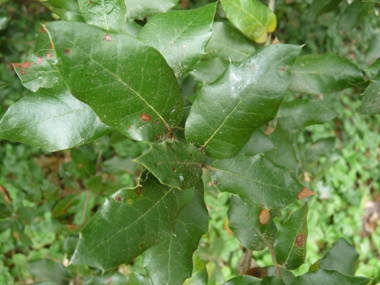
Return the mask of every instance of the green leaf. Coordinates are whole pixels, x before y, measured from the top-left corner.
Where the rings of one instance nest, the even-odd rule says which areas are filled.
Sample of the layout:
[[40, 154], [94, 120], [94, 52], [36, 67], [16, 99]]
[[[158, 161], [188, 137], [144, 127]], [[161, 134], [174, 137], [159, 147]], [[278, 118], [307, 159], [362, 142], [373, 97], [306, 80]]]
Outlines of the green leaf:
[[155, 1], [149, 0], [124, 0], [127, 7], [127, 18], [138, 19], [143, 19], [149, 16], [152, 16], [156, 14], [163, 13], [174, 7], [180, 0], [153, 0]]
[[353, 246], [350, 245], [344, 238], [340, 238], [337, 244], [332, 248], [328, 251], [324, 258], [320, 259], [319, 267], [320, 269], [337, 271], [343, 274], [348, 275], [354, 276], [356, 271], [359, 260], [359, 255]]
[[246, 285], [261, 284], [262, 282], [262, 280], [251, 276], [246, 276], [242, 275], [231, 279], [223, 284], [224, 285]]
[[255, 131], [249, 141], [243, 148], [240, 152], [247, 154], [263, 154], [274, 149], [274, 145], [272, 141], [259, 129], [260, 130]]
[[256, 0], [243, 1], [237, 0], [221, 0], [222, 5], [226, 13], [227, 18], [241, 31], [249, 38], [253, 40], [258, 43], [263, 43], [266, 41], [268, 32], [273, 32], [276, 28], [277, 24], [277, 20], [275, 14], [266, 6], [260, 2]]
[[250, 41], [239, 32], [228, 24], [221, 22], [214, 22], [213, 29], [213, 33], [211, 39], [207, 45], [206, 50], [207, 56], [212, 57], [218, 57], [226, 61], [240, 62], [251, 55], [255, 52], [255, 48], [251, 41]]
[[373, 63], [374, 61], [380, 57], [380, 32], [377, 32], [373, 37], [370, 42], [369, 45], [367, 52], [366, 51], [365, 61], [368, 65]]
[[365, 95], [364, 96], [361, 108], [359, 112], [366, 115], [373, 114], [380, 114], [380, 93], [379, 95], [380, 89], [380, 73], [373, 78], [372, 79], [370, 85], [368, 86], [363, 95]]
[[72, 273], [66, 267], [60, 263], [58, 263], [48, 259], [40, 259], [38, 260], [28, 261], [27, 264], [28, 269], [31, 276], [36, 278], [41, 281], [49, 281], [54, 282], [61, 285], [68, 285], [73, 277]]
[[238, 197], [233, 195], [231, 198], [231, 203], [228, 211], [229, 227], [235, 234], [244, 247], [256, 251], [260, 251], [264, 249], [268, 246], [273, 246], [277, 232], [277, 228], [272, 219], [270, 218], [269, 211], [260, 207], [248, 204]]
[[213, 158], [228, 158], [237, 154], [250, 139], [254, 131], [275, 118], [279, 107], [284, 99], [290, 80], [290, 70], [300, 50], [298, 46], [276, 44], [265, 47], [240, 63], [231, 63], [227, 70], [213, 83], [203, 87], [193, 105], [188, 119], [186, 123], [186, 140], [205, 150], [206, 155]]
[[156, 246], [148, 249], [144, 257], [144, 266], [148, 271], [153, 284], [175, 284], [182, 285], [185, 279], [191, 276], [193, 269], [193, 264], [192, 259], [194, 251], [198, 248], [199, 241], [203, 234], [207, 233], [208, 229], [208, 212], [204, 202], [203, 183], [200, 182], [195, 185], [195, 192], [192, 200], [183, 210], [178, 217], [174, 235], [164, 242]]
[[11, 207], [8, 203], [8, 207], [5, 203], [1, 203], [0, 201], [0, 219], [4, 219], [12, 217], [12, 212], [11, 209], [10, 211]]
[[309, 272], [302, 275], [296, 277], [291, 285], [310, 285], [331, 284], [335, 284], [356, 285], [365, 285], [369, 284], [370, 280], [369, 278], [359, 277], [347, 276], [336, 271], [316, 270], [318, 271]]
[[123, 263], [128, 263], [149, 248], [159, 244], [172, 236], [176, 223], [177, 218], [182, 209], [191, 201], [193, 194], [193, 190], [182, 191], [162, 185], [151, 173], [143, 172], [140, 181], [140, 185], [130, 189], [120, 190], [111, 196], [98, 211], [84, 228], [81, 234], [79, 242], [71, 262], [74, 264], [85, 264], [94, 267], [99, 267], [105, 270], [113, 268]]
[[[306, 245], [308, 233], [307, 223], [308, 203], [309, 202], [305, 202], [302, 207], [289, 216], [280, 229], [277, 235], [276, 240], [274, 245], [274, 249], [276, 260], [279, 265], [286, 266], [287, 269], [293, 270], [297, 268], [303, 264], [305, 260], [306, 254]], [[334, 284], [332, 283], [326, 283], [329, 284]]]
[[210, 60], [201, 60], [196, 63], [193, 68], [193, 71], [190, 72], [191, 75], [193, 75], [195, 79], [205, 84], [209, 84], [215, 81], [226, 69], [229, 63], [219, 58], [214, 58]]
[[123, 0], [113, 0], [109, 1], [105, 0], [94, 0], [90, 1], [86, 0], [78, 0], [79, 5], [81, 13], [85, 21], [89, 24], [99, 27], [108, 31], [120, 31], [124, 28], [126, 21], [126, 15], [127, 11], [126, 6]]
[[129, 285], [149, 285], [153, 284], [151, 283], [149, 278], [142, 275], [138, 273], [134, 272], [132, 272], [129, 277]]
[[275, 129], [268, 137], [273, 143], [275, 147], [270, 151], [266, 153], [266, 157], [267, 157], [277, 164], [285, 167], [289, 169], [295, 173], [295, 177], [298, 177], [299, 164], [294, 148], [293, 144], [289, 141], [288, 137], [285, 131], [284, 131], [278, 122]]
[[52, 215], [53, 218], [58, 217], [65, 214], [70, 207], [74, 206], [80, 202], [80, 196], [77, 194], [71, 194], [58, 201], [53, 210]]
[[263, 277], [262, 280], [262, 285], [285, 285], [285, 284], [281, 278], [277, 276], [273, 276], [269, 277]]
[[206, 265], [204, 261], [195, 254], [193, 256], [193, 269], [191, 278], [184, 280], [186, 281], [182, 284], [185, 285], [206, 285], [208, 281], [208, 275]]
[[81, 173], [83, 177], [95, 175], [96, 171], [95, 161], [94, 161], [92, 153], [88, 153], [75, 149], [71, 149], [70, 152], [70, 156], [75, 164], [82, 170]]
[[363, 81], [363, 77], [362, 73], [358, 67], [347, 59], [336, 55], [333, 53], [325, 53], [318, 55], [306, 55], [298, 57], [292, 69], [292, 79], [290, 87], [291, 90], [303, 93], [314, 94], [323, 94], [337, 92], [350, 87]]
[[380, 72], [380, 57], [372, 64], [371, 65], [367, 70], [369, 72], [376, 74]]
[[338, 116], [338, 114], [321, 101], [310, 100], [304, 99], [299, 99], [288, 102], [284, 102], [281, 106], [278, 113], [276, 118], [283, 128], [288, 131], [302, 131], [305, 127], [316, 124], [323, 124], [333, 119]]
[[44, 28], [45, 27], [41, 27], [38, 31], [38, 35], [35, 41], [35, 45], [34, 52], [36, 54], [42, 50], [48, 50], [52, 49], [49, 36], [47, 32]]
[[46, 25], [53, 42], [58, 58], [57, 68], [74, 96], [91, 107], [103, 122], [135, 140], [143, 140], [152, 141], [161, 140], [171, 133], [171, 127], [178, 125], [182, 118], [183, 104], [178, 84], [172, 71], [158, 51], [151, 47], [145, 45], [127, 34], [109, 33], [90, 25], [79, 23], [66, 23], [57, 21]]
[[304, 159], [303, 163], [313, 163], [319, 161], [320, 157], [323, 156], [327, 156], [332, 149], [334, 148], [335, 144], [335, 137], [329, 137], [331, 138], [327, 138], [321, 139], [317, 141], [305, 152], [304, 153]]
[[123, 31], [136, 38], [141, 30], [142, 28], [142, 26], [138, 24], [132, 19], [127, 19]]
[[302, 191], [303, 186], [291, 176], [291, 172], [287, 169], [274, 163], [270, 160], [260, 155], [251, 156], [252, 155], [239, 154], [233, 158], [222, 160], [217, 160], [212, 163], [210, 169], [211, 178], [213, 183], [220, 192], [229, 192], [238, 195], [245, 202], [268, 209], [271, 207], [284, 207], [296, 201], [298, 194]]
[[337, 28], [338, 31], [347, 31], [359, 26], [364, 17], [369, 14], [370, 11], [373, 7], [374, 3], [367, 2], [367, 3], [363, 2], [363, 0], [354, 0], [341, 14], [338, 21]]
[[80, 11], [78, 4], [75, 0], [38, 0], [42, 3], [49, 9], [54, 13], [58, 15], [62, 20], [68, 21], [72, 21], [83, 22], [83, 18]]
[[81, 102], [71, 95], [61, 77], [55, 67], [50, 64], [47, 59], [50, 57], [54, 60], [53, 51], [43, 52], [43, 56], [31, 56], [28, 61], [21, 64], [14, 64], [15, 70], [20, 77], [24, 85], [33, 91], [38, 90], [38, 91], [23, 98], [11, 106], [3, 117], [0, 122], [0, 137], [6, 139], [20, 142], [43, 148], [49, 151], [56, 151], [82, 145], [92, 141], [110, 132], [111, 128], [101, 122], [97, 116], [88, 105]]
[[126, 275], [116, 272], [108, 272], [100, 276], [98, 276], [92, 277], [85, 282], [84, 285], [105, 285], [103, 284], [112, 285], [123, 285], [128, 284], [128, 278]]
[[138, 35], [138, 39], [156, 48], [165, 58], [169, 65], [174, 71], [176, 77], [179, 77], [191, 69], [194, 64], [205, 54], [205, 48], [212, 34], [212, 26], [216, 9], [216, 2], [194, 10], [171, 11], [173, 12], [160, 14], [154, 17], [146, 24]]
[[187, 144], [172, 142], [174, 143], [162, 142], [164, 143], [152, 145], [150, 151], [142, 156], [139, 157], [135, 160], [150, 170], [158, 179], [162, 183], [169, 186], [181, 189], [187, 189], [192, 187], [198, 181], [199, 181], [202, 175], [202, 164], [204, 160], [204, 154], [192, 145], [187, 145]]
[[339, 5], [342, 0], [314, 0], [310, 7], [308, 9], [308, 14], [311, 19], [314, 20], [319, 16], [323, 14], [331, 11], [336, 9]]

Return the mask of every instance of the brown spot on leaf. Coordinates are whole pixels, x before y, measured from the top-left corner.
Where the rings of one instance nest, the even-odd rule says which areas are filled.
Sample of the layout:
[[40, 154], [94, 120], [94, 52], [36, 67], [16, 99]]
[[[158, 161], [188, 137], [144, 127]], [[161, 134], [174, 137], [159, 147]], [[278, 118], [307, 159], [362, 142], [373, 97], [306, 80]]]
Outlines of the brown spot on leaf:
[[154, 124], [159, 125], [160, 122], [158, 120], [154, 122], [156, 123]]
[[313, 195], [316, 195], [316, 193], [315, 193], [309, 189], [305, 187], [303, 187], [303, 189], [298, 193], [297, 198], [299, 200], [300, 200]]
[[173, 164], [172, 169], [175, 173], [176, 169], [176, 168]]
[[258, 218], [259, 216], [259, 223], [262, 225], [268, 224], [267, 223], [270, 219], [270, 214], [269, 210], [265, 209], [262, 209], [260, 212]]
[[[93, 4], [93, 2], [91, 1], [88, 2], [91, 4]], [[108, 284], [108, 283], [107, 282], [107, 284]]]
[[254, 70], [255, 68], [254, 64], [253, 66], [252, 64], [249, 68], [251, 69], [249, 70]]
[[215, 180], [213, 181], [214, 185], [217, 185], [219, 183], [217, 182], [219, 181]]
[[[110, 284], [113, 280], [113, 277], [112, 276], [110, 277], [106, 280], [106, 284]], [[91, 1], [90, 1], [91, 3], [93, 2]]]
[[122, 201], [122, 197], [118, 195], [116, 197], [115, 195], [115, 200], [121, 202]]
[[53, 46], [51, 42], [49, 44], [49, 48], [52, 49], [53, 49]]
[[38, 56], [37, 57], [37, 62], [38, 64], [42, 64], [44, 60], [42, 57]]
[[22, 70], [20, 71], [21, 75], [25, 75], [26, 73], [26, 71], [24, 70]]
[[46, 54], [48, 58], [52, 58], [53, 56], [51, 52], [47, 52]]
[[285, 71], [285, 68], [284, 67], [280, 67], [279, 70], [281, 71]]
[[141, 249], [143, 247], [143, 243], [141, 243], [140, 246]]
[[272, 43], [273, 44], [280, 44], [280, 42], [277, 37], [276, 37]]
[[188, 155], [191, 157], [194, 155], [191, 153]]
[[137, 195], [140, 195], [142, 190], [141, 191], [141, 187], [140, 186], [136, 192]]
[[4, 196], [4, 200], [8, 203], [11, 203], [12, 201], [12, 200], [7, 189], [4, 186], [0, 185], [0, 194], [1, 192]]
[[111, 42], [112, 40], [112, 36], [108, 34], [106, 34], [103, 39], [103, 41]]
[[83, 168], [83, 164], [79, 163], [78, 166], [79, 168]]
[[144, 113], [145, 114], [141, 114], [140, 117], [140, 118], [143, 122], [147, 122], [151, 121], [152, 117], [151, 116]]
[[247, 275], [262, 279], [262, 277], [267, 277], [268, 275], [266, 268], [256, 267], [254, 267], [243, 273], [241, 274], [243, 275]]
[[71, 50], [69, 49], [67, 49], [63, 52], [66, 54], [70, 54], [71, 52]]
[[299, 235], [296, 237], [295, 244], [297, 247], [303, 247], [305, 242], [305, 234], [300, 234], [302, 235]]
[[133, 201], [131, 199], [127, 202], [131, 205], [132, 205]]
[[77, 230], [78, 229], [78, 225], [76, 224], [67, 224], [66, 227], [71, 230]]
[[13, 63], [12, 65], [15, 67], [28, 69], [32, 66], [31, 62], [24, 62], [22, 63]]
[[13, 236], [18, 240], [20, 240], [19, 235], [19, 233], [17, 232], [13, 232]]
[[156, 140], [159, 141], [161, 138], [161, 134], [159, 134], [156, 136]]
[[41, 25], [40, 31], [44, 33], [47, 33], [46, 29], [42, 26]]
[[172, 132], [169, 132], [167, 136], [169, 140], [173, 140], [174, 136]]

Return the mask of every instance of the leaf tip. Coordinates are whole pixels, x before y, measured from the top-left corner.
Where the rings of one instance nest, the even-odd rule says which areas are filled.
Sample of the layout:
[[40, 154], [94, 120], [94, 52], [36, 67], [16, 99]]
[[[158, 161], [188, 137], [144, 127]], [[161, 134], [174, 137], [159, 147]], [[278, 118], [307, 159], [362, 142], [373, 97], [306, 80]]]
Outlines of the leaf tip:
[[303, 187], [303, 189], [298, 193], [297, 198], [299, 200], [300, 200], [313, 195], [316, 195], [316, 193], [315, 193], [309, 189], [305, 187]]

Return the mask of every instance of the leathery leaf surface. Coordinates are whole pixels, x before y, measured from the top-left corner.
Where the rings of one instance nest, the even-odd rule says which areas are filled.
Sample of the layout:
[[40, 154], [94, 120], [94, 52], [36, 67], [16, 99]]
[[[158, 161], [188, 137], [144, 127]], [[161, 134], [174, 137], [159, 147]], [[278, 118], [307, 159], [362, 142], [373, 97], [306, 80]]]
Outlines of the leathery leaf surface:
[[260, 155], [247, 155], [242, 153], [232, 158], [223, 160], [216, 160], [211, 164], [210, 171], [212, 182], [216, 188], [222, 192], [229, 192], [237, 195], [245, 202], [268, 209], [271, 207], [285, 207], [291, 203], [297, 201], [297, 195], [302, 191], [303, 186], [291, 176], [290, 170], [276, 164], [267, 158]]
[[276, 44], [265, 47], [240, 63], [231, 63], [227, 70], [214, 82], [203, 87], [193, 105], [188, 119], [186, 123], [186, 140], [190, 143], [205, 150], [207, 156], [219, 159], [232, 157], [238, 153], [249, 140], [254, 131], [275, 118], [278, 110], [284, 98], [290, 82], [291, 67], [300, 51], [300, 46]]
[[136, 159], [136, 161], [148, 168], [160, 181], [162, 183], [169, 186], [181, 189], [187, 189], [193, 187], [195, 183], [201, 179], [202, 173], [202, 164], [205, 158], [204, 154], [192, 145], [181, 143], [175, 143], [164, 142], [162, 143], [153, 145], [148, 153]]
[[157, 245], [172, 236], [174, 231], [178, 216], [183, 209], [191, 200], [194, 193], [193, 189], [183, 191], [170, 187], [162, 185], [150, 172], [144, 171], [141, 176], [140, 185], [130, 189], [120, 190], [111, 196], [97, 212], [85, 227], [81, 233], [79, 241], [71, 261], [74, 264], [85, 264], [89, 266], [98, 267], [105, 270], [113, 268], [123, 263], [127, 264], [150, 247]]
[[108, 32], [87, 24], [68, 22], [54, 22], [46, 25], [58, 58], [57, 68], [74, 96], [91, 107], [103, 122], [129, 137], [138, 140], [156, 141], [161, 140], [171, 133], [171, 127], [175, 126], [182, 120], [183, 104], [179, 91], [179, 87], [173, 72], [159, 52], [126, 34]]

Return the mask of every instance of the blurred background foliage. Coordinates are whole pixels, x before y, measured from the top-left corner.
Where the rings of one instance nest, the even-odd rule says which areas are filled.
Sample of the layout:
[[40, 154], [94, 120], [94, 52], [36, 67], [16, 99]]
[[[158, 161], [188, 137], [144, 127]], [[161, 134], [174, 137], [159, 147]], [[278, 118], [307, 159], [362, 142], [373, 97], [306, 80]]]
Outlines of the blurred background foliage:
[[[115, 131], [88, 145], [70, 150], [52, 153], [24, 144], [0, 140], [0, 284], [25, 284], [44, 279], [50, 280], [48, 268], [53, 272], [58, 271], [69, 278], [76, 277], [78, 284], [97, 284], [91, 276], [98, 276], [102, 272], [82, 266], [68, 266], [68, 270], [59, 264], [67, 266], [78, 239], [78, 233], [108, 196], [119, 188], [134, 186], [142, 169], [133, 159], [148, 150], [149, 143], [131, 141]], [[338, 93], [319, 95], [306, 95], [289, 92], [286, 100], [297, 98], [322, 100], [340, 115], [327, 124], [308, 127], [300, 135], [292, 138], [301, 166], [301, 179], [319, 196], [311, 198], [308, 221], [309, 229], [306, 263], [297, 270], [302, 274], [342, 237], [354, 246], [361, 256], [357, 275], [374, 278], [372, 284], [380, 282], [380, 180], [380, 117], [358, 115], [363, 89], [354, 87]], [[342, 15], [348, 3], [344, 0], [332, 11], [318, 16], [312, 6], [312, 0], [279, 0], [275, 2], [278, 27], [274, 34], [283, 43], [304, 45], [303, 54], [332, 52], [349, 59], [358, 65], [369, 79], [372, 75], [365, 70], [380, 54], [380, 5], [376, 4], [357, 24], [346, 23]], [[10, 63], [21, 62], [34, 51], [35, 39], [42, 23], [58, 18], [37, 1], [22, 1], [0, 0], [0, 118], [15, 101], [31, 93], [22, 86]], [[210, 284], [220, 284], [236, 275], [243, 248], [228, 227], [227, 213], [231, 194], [217, 192], [205, 171], [205, 199], [210, 215], [209, 234], [202, 237], [197, 254], [206, 264]], [[204, 77], [197, 71], [180, 78], [184, 97], [194, 96], [204, 82], [196, 81]], [[119, 273], [128, 275], [131, 271], [147, 275], [140, 257], [132, 263], [118, 268]], [[260, 266], [270, 266], [272, 262], [268, 249], [254, 253], [254, 261]], [[200, 7], [212, 1], [204, 0], [183, 0], [178, 4], [177, 9]], [[275, 222], [281, 225], [287, 216], [299, 207], [300, 203], [284, 209]], [[58, 264], [37, 265], [32, 261], [45, 258]], [[217, 16], [220, 21], [226, 16], [219, 5]], [[199, 65], [211, 65], [211, 59], [206, 56]], [[344, 25], [355, 25], [352, 30], [340, 31]], [[212, 65], [211, 70], [223, 65], [223, 59], [218, 59], [217, 67]], [[67, 284], [63, 278], [58, 284]]]

